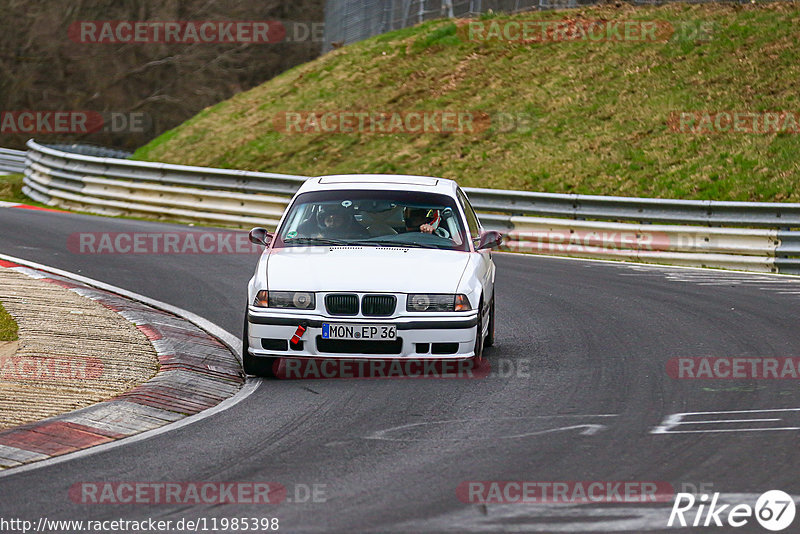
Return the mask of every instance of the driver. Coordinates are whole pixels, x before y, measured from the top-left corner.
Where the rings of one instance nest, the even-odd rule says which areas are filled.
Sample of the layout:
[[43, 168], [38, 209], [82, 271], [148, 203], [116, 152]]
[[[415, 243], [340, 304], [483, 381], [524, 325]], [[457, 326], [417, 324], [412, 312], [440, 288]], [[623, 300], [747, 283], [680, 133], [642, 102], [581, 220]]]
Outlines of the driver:
[[437, 229], [441, 218], [438, 210], [430, 210], [423, 208], [412, 208], [406, 207], [403, 212], [406, 230], [406, 232], [419, 232], [431, 234]]
[[331, 205], [321, 205], [316, 215], [317, 225], [323, 236], [333, 238], [360, 238], [369, 236], [368, 232], [355, 219], [351, 211], [340, 205], [335, 204]]

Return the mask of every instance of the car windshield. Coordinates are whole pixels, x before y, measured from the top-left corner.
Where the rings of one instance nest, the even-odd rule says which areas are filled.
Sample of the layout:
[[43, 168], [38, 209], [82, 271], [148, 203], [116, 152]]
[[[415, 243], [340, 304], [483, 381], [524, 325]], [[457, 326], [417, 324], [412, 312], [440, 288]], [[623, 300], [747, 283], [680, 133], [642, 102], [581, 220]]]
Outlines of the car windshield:
[[397, 246], [415, 248], [428, 248], [464, 251], [468, 249], [464, 228], [454, 199], [445, 195], [418, 192], [400, 191], [335, 190], [304, 193], [293, 202], [278, 232], [274, 247], [348, 245], [371, 246]]

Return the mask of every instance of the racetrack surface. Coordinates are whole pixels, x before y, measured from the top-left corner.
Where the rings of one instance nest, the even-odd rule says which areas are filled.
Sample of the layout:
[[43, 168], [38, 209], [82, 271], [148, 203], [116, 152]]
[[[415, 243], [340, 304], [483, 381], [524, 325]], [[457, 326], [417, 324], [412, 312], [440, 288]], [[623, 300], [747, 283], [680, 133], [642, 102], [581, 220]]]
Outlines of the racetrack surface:
[[[493, 369], [506, 375], [473, 380], [265, 380], [252, 396], [222, 412], [172, 432], [70, 461], [0, 478], [0, 518], [99, 519], [278, 517], [281, 531], [459, 532], [468, 531], [656, 531], [665, 529], [671, 503], [586, 505], [466, 504], [455, 493], [460, 483], [477, 480], [582, 481], [665, 481], [679, 491], [682, 484], [703, 485], [743, 503], [772, 488], [800, 495], [798, 432], [800, 411], [714, 415], [705, 419], [759, 418], [780, 420], [775, 423], [707, 424], [681, 428], [748, 431], [653, 434], [666, 418], [673, 413], [800, 409], [800, 394], [795, 380], [675, 380], [665, 372], [669, 358], [705, 356], [779, 357], [800, 355], [799, 305], [800, 283], [790, 278], [497, 254], [497, 344], [486, 352]], [[238, 336], [241, 332], [247, 281], [257, 258], [252, 255], [78, 255], [67, 250], [67, 237], [74, 232], [149, 232], [186, 230], [174, 225], [27, 210], [0, 209], [0, 252], [94, 278], [194, 312]], [[313, 484], [324, 491], [324, 502], [208, 505], [78, 505], [67, 495], [71, 485], [84, 482], [278, 482], [287, 488], [289, 499]], [[736, 532], [765, 532], [753, 522]]]

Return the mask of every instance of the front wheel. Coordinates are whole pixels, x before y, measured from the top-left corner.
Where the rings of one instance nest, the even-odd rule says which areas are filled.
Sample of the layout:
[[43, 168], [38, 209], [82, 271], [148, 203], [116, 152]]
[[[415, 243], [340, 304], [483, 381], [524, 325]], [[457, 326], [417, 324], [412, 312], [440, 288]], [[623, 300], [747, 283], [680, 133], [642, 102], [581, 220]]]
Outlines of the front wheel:
[[258, 357], [252, 356], [249, 352], [248, 329], [247, 317], [245, 316], [242, 340], [242, 362], [244, 373], [248, 375], [254, 375], [258, 376], [271, 377], [275, 376], [274, 367], [279, 358], [271, 357]]
[[483, 362], [483, 348], [484, 344], [483, 331], [483, 324], [482, 326], [483, 317], [481, 309], [482, 309], [482, 302], [479, 306], [479, 310], [477, 320], [476, 333], [476, 337], [473, 360], [477, 364]]
[[492, 347], [494, 345], [495, 339], [495, 297], [493, 296], [490, 307], [489, 316], [489, 321], [488, 332], [486, 337], [484, 341], [484, 346], [488, 347]]

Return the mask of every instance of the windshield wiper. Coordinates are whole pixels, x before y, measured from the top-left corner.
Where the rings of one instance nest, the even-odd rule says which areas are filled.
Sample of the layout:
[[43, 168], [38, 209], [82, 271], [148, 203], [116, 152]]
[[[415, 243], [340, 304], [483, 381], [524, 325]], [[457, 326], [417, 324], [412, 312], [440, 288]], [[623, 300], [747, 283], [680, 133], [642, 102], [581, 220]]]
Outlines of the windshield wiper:
[[348, 244], [345, 241], [327, 238], [319, 237], [301, 237], [297, 238], [292, 238], [283, 242], [288, 245], [297, 244], [311, 244], [328, 245], [339, 246]]
[[349, 244], [358, 245], [388, 246], [402, 248], [440, 248], [434, 245], [428, 246], [417, 243], [412, 243], [400, 242], [389, 240], [357, 240], [355, 241], [350, 241]]

